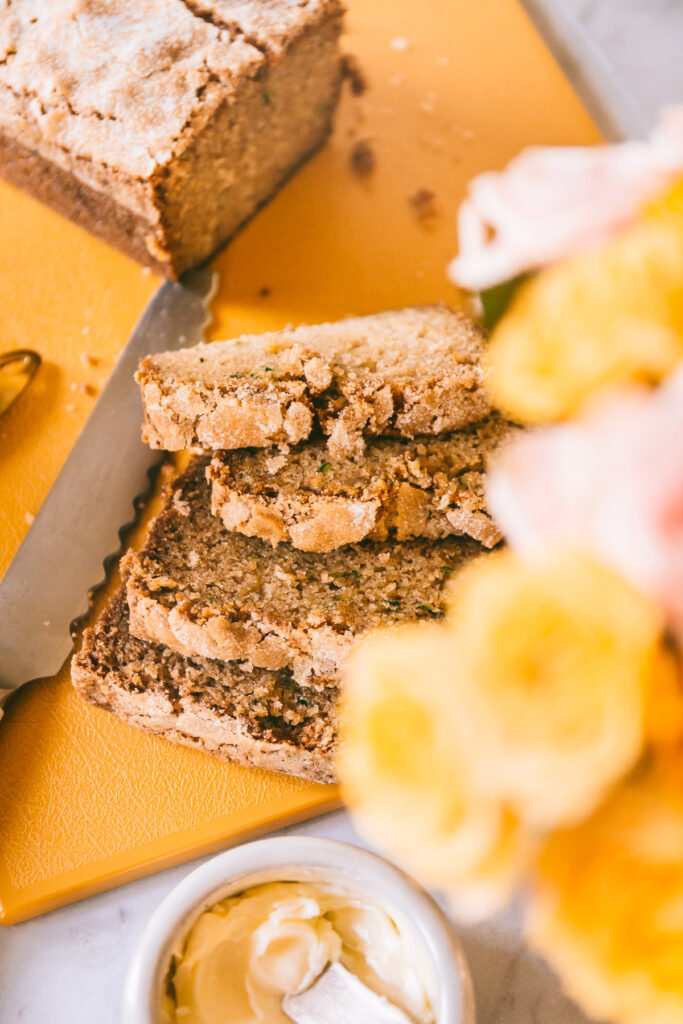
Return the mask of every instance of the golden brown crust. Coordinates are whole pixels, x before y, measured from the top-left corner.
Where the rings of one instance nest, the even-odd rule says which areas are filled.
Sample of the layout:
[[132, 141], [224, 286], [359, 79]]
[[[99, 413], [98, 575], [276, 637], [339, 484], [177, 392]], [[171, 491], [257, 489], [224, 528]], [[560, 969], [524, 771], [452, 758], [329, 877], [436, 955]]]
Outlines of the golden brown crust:
[[315, 439], [285, 454], [274, 448], [216, 452], [207, 470], [213, 514], [220, 517], [227, 529], [275, 543], [287, 542], [304, 551], [323, 552], [367, 539], [404, 541], [418, 536], [436, 539], [463, 533], [492, 548], [502, 537], [486, 508], [485, 490], [486, 462], [516, 428], [500, 417], [493, 416], [444, 437], [422, 437], [412, 440], [383, 438], [369, 441], [362, 456], [334, 459], [322, 439]]
[[273, 60], [280, 59], [285, 50], [302, 35], [314, 31], [319, 23], [330, 20], [341, 20], [346, 7], [338, 0], [258, 0], [258, 4], [252, 0], [182, 0], [193, 13], [220, 28], [225, 28], [234, 34], [242, 35], [249, 44], [266, 53]]
[[251, 672], [204, 659], [187, 660], [160, 645], [149, 645], [130, 635], [124, 591], [119, 592], [101, 615], [94, 627], [85, 632], [81, 649], [72, 659], [71, 673], [74, 686], [84, 699], [108, 710], [133, 726], [240, 764], [297, 775], [318, 782], [335, 782], [333, 762], [336, 739], [336, 711], [334, 697], [297, 686], [286, 673]]
[[366, 437], [381, 435], [412, 437], [447, 433], [486, 417], [491, 411], [480, 360], [486, 342], [482, 330], [468, 317], [437, 304], [235, 339], [147, 357], [141, 361], [138, 373], [145, 413], [144, 437], [152, 447], [173, 450], [198, 446], [212, 450], [294, 444], [309, 437], [316, 423], [328, 437], [329, 450], [338, 457], [362, 453]]

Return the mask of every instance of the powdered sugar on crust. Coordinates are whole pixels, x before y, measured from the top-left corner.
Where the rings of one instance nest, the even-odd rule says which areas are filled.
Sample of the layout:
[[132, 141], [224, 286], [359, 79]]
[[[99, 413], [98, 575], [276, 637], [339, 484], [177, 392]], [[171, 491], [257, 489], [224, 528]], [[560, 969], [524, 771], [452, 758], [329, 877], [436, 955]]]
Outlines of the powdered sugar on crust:
[[175, 157], [209, 120], [219, 104], [230, 101], [238, 81], [258, 76], [272, 55], [333, 6], [330, 0], [310, 0], [303, 8], [290, 0], [253, 3], [207, 2], [193, 4], [177, 0], [48, 0], [22, 0], [21, 4], [0, 5], [0, 126], [25, 145], [60, 164], [60, 154], [100, 164], [130, 177], [146, 180]]

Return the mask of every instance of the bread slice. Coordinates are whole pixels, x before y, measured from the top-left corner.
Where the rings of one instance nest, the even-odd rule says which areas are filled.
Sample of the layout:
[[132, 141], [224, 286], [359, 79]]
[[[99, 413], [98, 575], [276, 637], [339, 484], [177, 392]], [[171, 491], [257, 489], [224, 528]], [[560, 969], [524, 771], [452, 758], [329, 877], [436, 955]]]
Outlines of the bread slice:
[[304, 551], [324, 552], [368, 538], [382, 540], [390, 537], [400, 541], [420, 536], [434, 539], [467, 534], [489, 548], [498, 543], [502, 535], [485, 508], [485, 470], [487, 459], [514, 431], [513, 425], [496, 415], [445, 437], [423, 437], [416, 440], [378, 439], [367, 444], [364, 455], [338, 459], [329, 453], [322, 439], [299, 446], [286, 456], [275, 449], [249, 449], [215, 453], [207, 472], [211, 485], [211, 508], [228, 529], [275, 543], [287, 542]]
[[362, 453], [365, 436], [388, 435], [411, 437], [421, 434], [443, 434], [485, 417], [490, 411], [479, 360], [484, 346], [484, 334], [472, 320], [441, 305], [430, 305], [253, 336], [149, 356], [142, 360], [137, 374], [145, 413], [144, 439], [154, 448], [177, 450], [198, 446], [209, 450], [293, 444], [308, 438], [317, 422], [328, 437], [330, 451], [337, 457]]
[[108, 710], [132, 725], [236, 763], [296, 775], [318, 782], [331, 782], [335, 780], [333, 759], [336, 737], [336, 693], [318, 692], [296, 685], [288, 672], [244, 671], [240, 666], [202, 659], [188, 660], [160, 645], [145, 643], [130, 634], [125, 592], [120, 590], [91, 629], [86, 630], [81, 649], [72, 660], [71, 673], [74, 686], [84, 699]]
[[163, 644], [189, 657], [200, 656], [225, 660], [239, 659], [272, 670], [290, 667], [297, 682], [323, 688], [334, 683], [351, 644], [368, 629], [401, 621], [440, 616], [444, 609], [444, 585], [465, 560], [482, 549], [470, 538], [451, 538], [436, 542], [423, 539], [394, 545], [368, 541], [319, 556], [283, 545], [274, 550], [269, 543], [228, 531], [210, 509], [210, 491], [205, 474], [208, 457], [198, 457], [172, 486], [167, 506], [152, 524], [144, 550], [127, 555], [124, 563], [132, 633], [142, 639]]

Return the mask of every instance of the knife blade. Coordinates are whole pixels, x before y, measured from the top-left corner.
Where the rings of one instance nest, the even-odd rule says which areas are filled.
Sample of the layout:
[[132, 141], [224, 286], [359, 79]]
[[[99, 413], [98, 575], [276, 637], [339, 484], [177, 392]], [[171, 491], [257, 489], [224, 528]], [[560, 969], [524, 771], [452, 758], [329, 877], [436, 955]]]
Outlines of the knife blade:
[[182, 283], [166, 282], [152, 297], [121, 354], [80, 435], [0, 584], [0, 708], [10, 692], [27, 681], [56, 674], [72, 649], [71, 623], [87, 612], [90, 593], [103, 581], [105, 560], [121, 550], [121, 531], [134, 520], [134, 500], [149, 487], [149, 472], [162, 457], [141, 441], [142, 406], [134, 374], [140, 358], [148, 354], [199, 343], [210, 320], [209, 304], [214, 288], [215, 275], [205, 268], [186, 275]]

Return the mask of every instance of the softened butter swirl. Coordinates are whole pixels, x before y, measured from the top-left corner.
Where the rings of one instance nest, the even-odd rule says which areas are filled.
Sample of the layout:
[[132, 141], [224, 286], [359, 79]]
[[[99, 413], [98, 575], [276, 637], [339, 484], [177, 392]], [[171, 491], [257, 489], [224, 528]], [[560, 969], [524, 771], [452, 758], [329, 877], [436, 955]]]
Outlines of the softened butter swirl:
[[283, 996], [297, 994], [311, 986], [330, 964], [338, 961], [374, 991], [386, 997], [419, 1024], [433, 1024], [434, 1017], [425, 982], [424, 952], [409, 935], [402, 933], [389, 915], [377, 906], [324, 885], [300, 882], [278, 882], [256, 886], [222, 901], [200, 915], [175, 955], [170, 970], [162, 1020], [168, 1024], [292, 1024], [282, 1009]]

